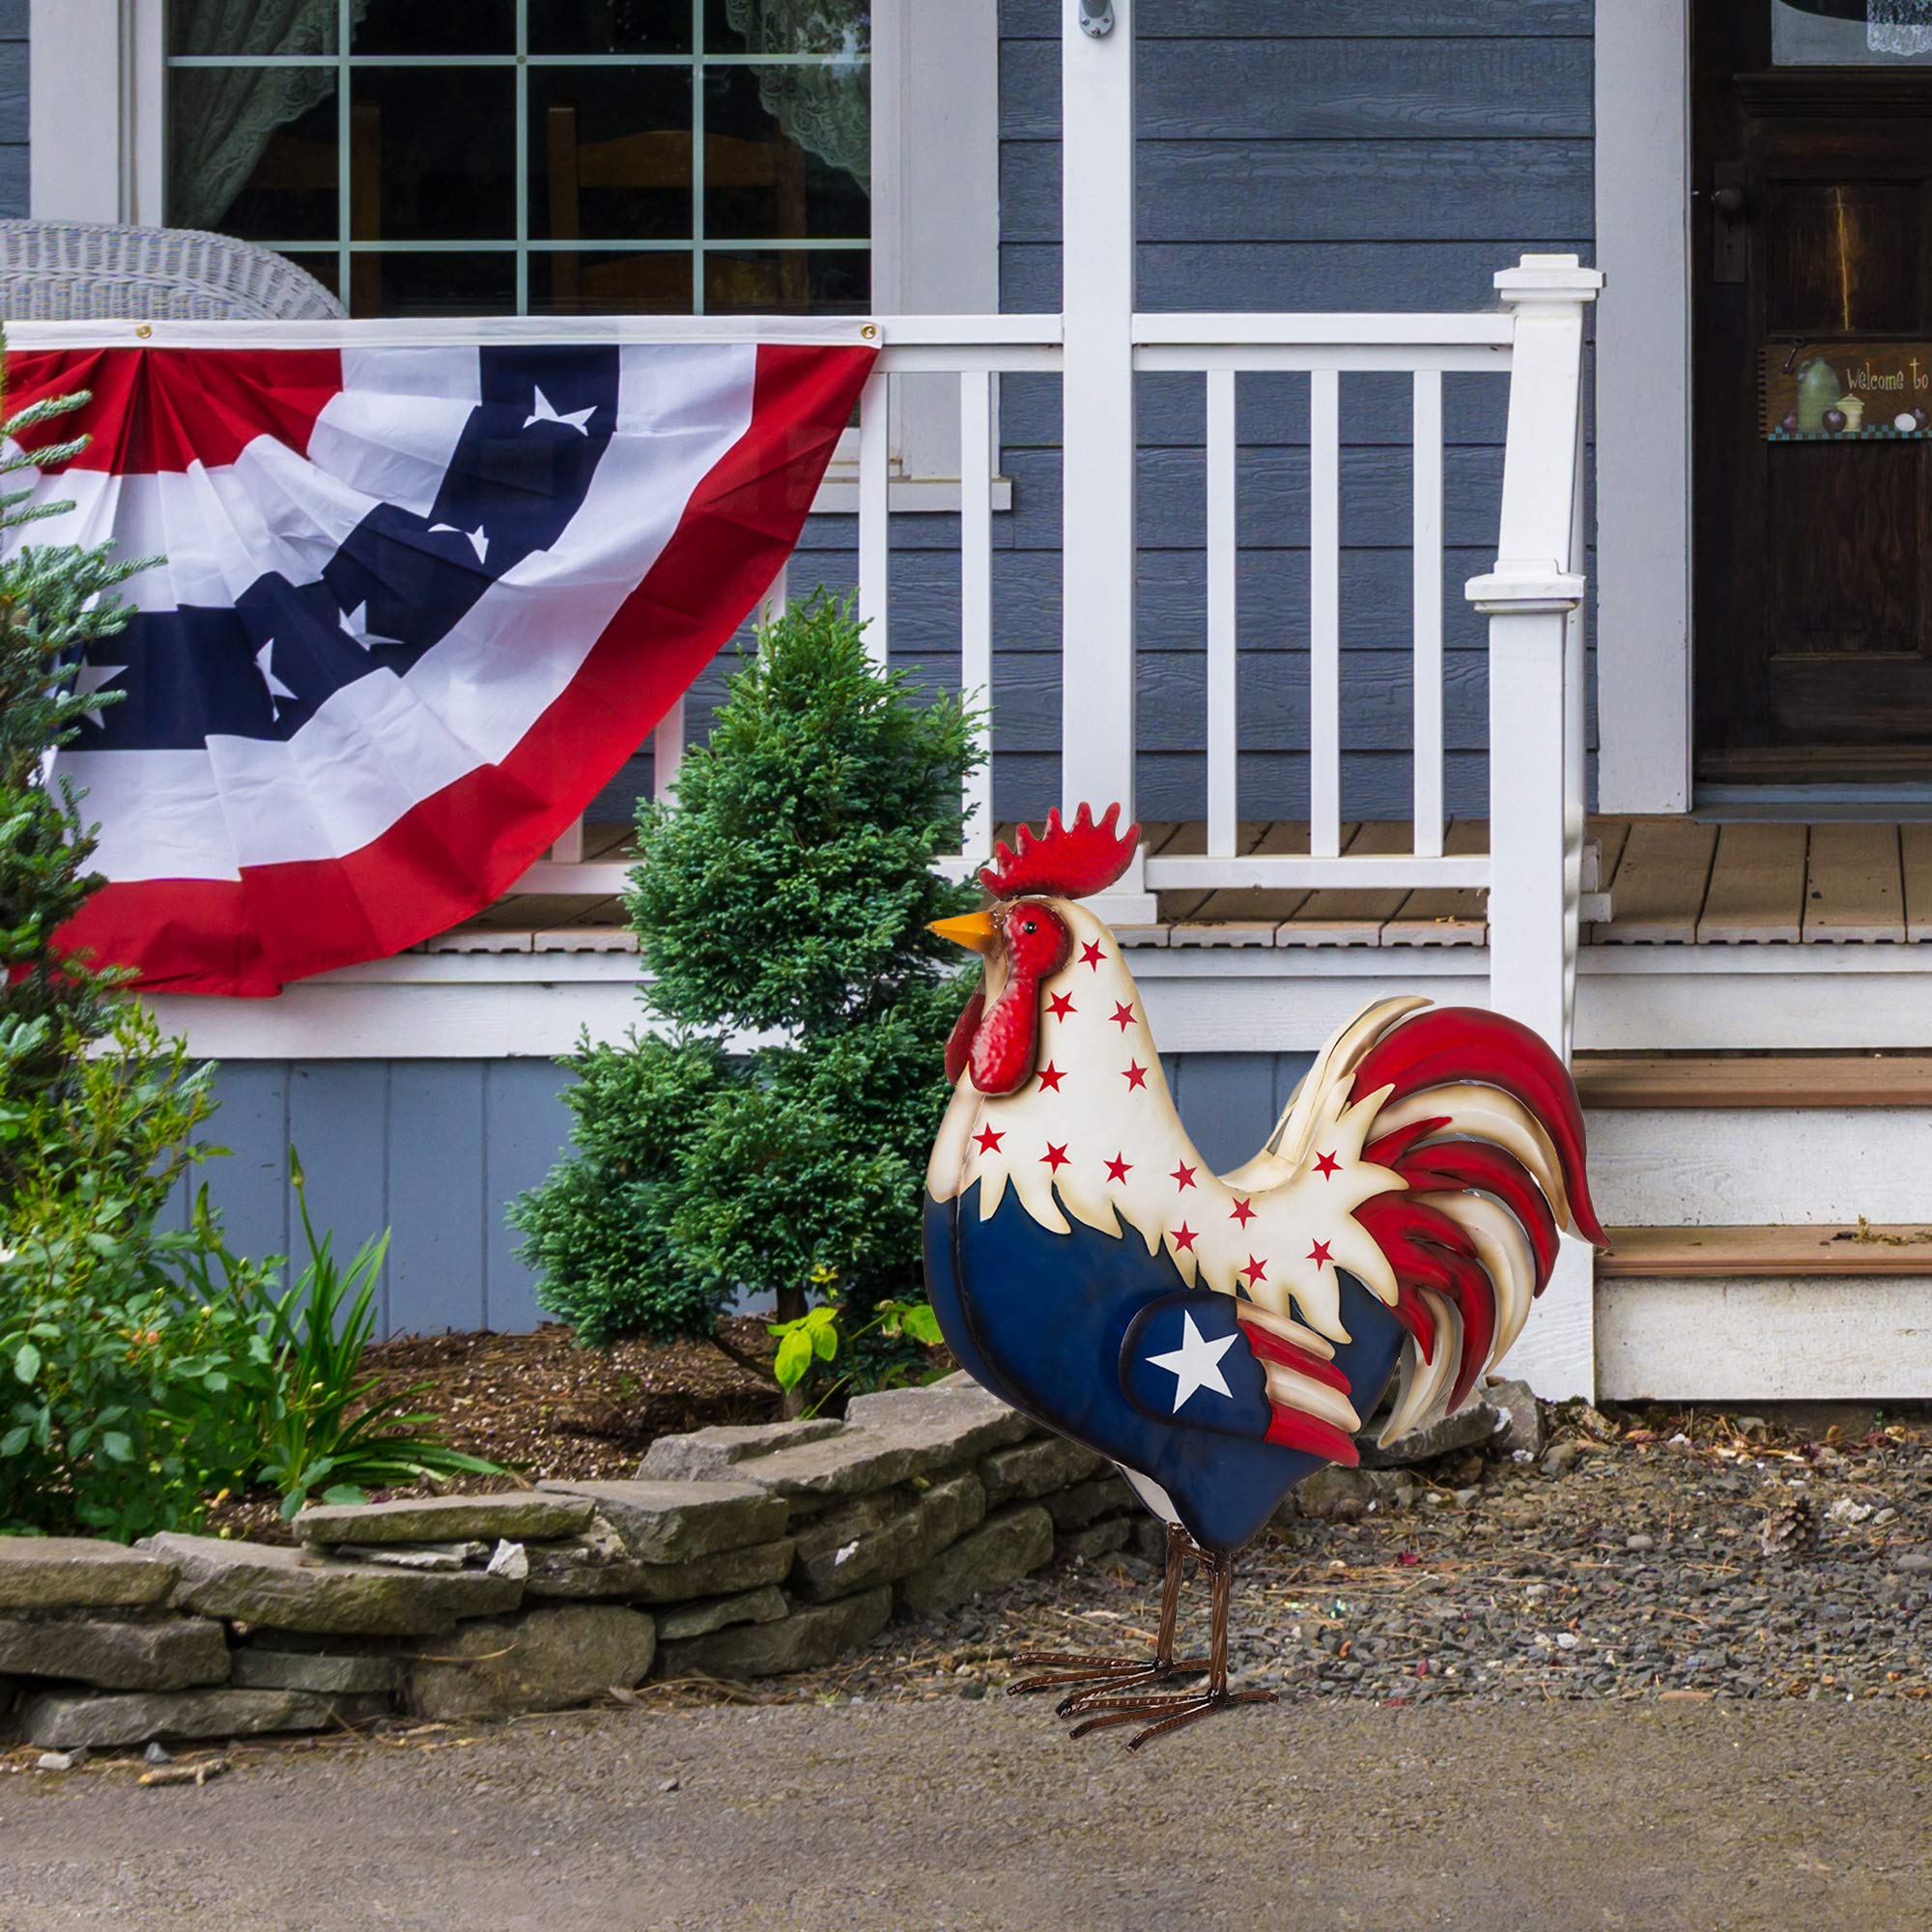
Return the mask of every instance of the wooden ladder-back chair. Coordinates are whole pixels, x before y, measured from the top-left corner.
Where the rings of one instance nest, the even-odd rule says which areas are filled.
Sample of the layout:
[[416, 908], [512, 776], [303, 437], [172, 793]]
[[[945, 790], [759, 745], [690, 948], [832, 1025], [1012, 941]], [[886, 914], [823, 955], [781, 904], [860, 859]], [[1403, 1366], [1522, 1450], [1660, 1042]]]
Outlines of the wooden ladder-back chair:
[[[580, 142], [576, 106], [559, 104], [549, 107], [546, 126], [551, 237], [560, 242], [582, 239], [582, 194], [587, 190], [689, 184], [692, 179], [692, 134], [684, 129], [652, 130], [591, 143]], [[767, 143], [708, 133], [703, 156], [706, 186], [776, 189], [781, 237], [806, 235], [806, 173], [804, 154], [792, 143]], [[630, 295], [657, 296], [657, 306], [676, 310], [690, 305], [649, 254], [585, 270], [580, 251], [562, 250], [553, 257], [553, 293], [560, 310], [591, 301], [621, 301]], [[770, 297], [757, 289], [749, 307], [802, 311], [810, 305], [809, 263], [803, 251], [786, 250], [773, 268], [757, 265]]]
[[[351, 108], [350, 239], [356, 242], [382, 241], [382, 172], [383, 151], [382, 108], [375, 102], [355, 103]], [[262, 189], [305, 192], [333, 192], [339, 186], [339, 160], [334, 143], [298, 139], [283, 129], [270, 140], [248, 185]], [[351, 314], [363, 317], [379, 313], [382, 303], [382, 261], [377, 255], [353, 255], [348, 294]]]

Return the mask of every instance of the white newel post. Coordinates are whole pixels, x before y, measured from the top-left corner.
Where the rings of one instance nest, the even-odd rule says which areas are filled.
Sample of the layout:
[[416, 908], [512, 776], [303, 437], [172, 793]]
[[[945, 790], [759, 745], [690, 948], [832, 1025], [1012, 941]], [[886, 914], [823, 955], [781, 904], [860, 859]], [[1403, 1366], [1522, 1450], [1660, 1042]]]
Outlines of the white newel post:
[[[1088, 801], [1098, 811], [1118, 800], [1124, 819], [1134, 818], [1136, 419], [1133, 370], [1135, 285], [1134, 0], [1063, 0], [1064, 188], [1063, 769], [1061, 795], [1064, 813]], [[1100, 916], [1116, 925], [1151, 923], [1157, 913], [1139, 857], [1112, 890], [1092, 902]]]
[[[1493, 1008], [1535, 1028], [1560, 1052], [1568, 1053], [1574, 983], [1569, 931], [1577, 881], [1571, 847], [1580, 834], [1571, 796], [1580, 745], [1573, 745], [1581, 712], [1568, 687], [1580, 640], [1577, 623], [1585, 590], [1577, 516], [1584, 313], [1604, 280], [1573, 256], [1530, 256], [1494, 279], [1516, 321], [1497, 564], [1492, 574], [1469, 582], [1466, 595], [1490, 619], [1491, 999]], [[1593, 1263], [1587, 1244], [1566, 1236], [1553, 1278], [1508, 1361], [1547, 1399], [1595, 1394]]]

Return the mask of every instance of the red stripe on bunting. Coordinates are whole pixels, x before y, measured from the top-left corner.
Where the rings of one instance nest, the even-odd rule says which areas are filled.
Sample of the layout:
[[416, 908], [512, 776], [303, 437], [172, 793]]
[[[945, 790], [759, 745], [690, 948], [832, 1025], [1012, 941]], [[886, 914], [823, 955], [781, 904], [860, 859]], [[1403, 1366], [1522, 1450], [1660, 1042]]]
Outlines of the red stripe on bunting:
[[877, 352], [869, 348], [764, 347], [758, 349], [752, 424], [695, 492], [667, 549], [599, 639], [578, 673], [504, 761], [468, 774], [404, 815], [380, 838], [345, 858], [245, 868], [240, 882], [167, 880], [109, 884], [62, 933], [68, 945], [135, 969], [150, 991], [269, 996], [293, 980], [398, 952], [471, 916], [502, 895], [582, 812], [751, 612], [789, 554]]
[[231, 466], [247, 444], [266, 435], [305, 456], [318, 415], [344, 386], [339, 350], [187, 350], [106, 347], [85, 350], [14, 353], [7, 356], [5, 405], [9, 416], [50, 397], [88, 391], [92, 399], [76, 412], [52, 417], [19, 439], [29, 454], [87, 435], [91, 445], [70, 463], [43, 466], [52, 474], [73, 468], [128, 475]]

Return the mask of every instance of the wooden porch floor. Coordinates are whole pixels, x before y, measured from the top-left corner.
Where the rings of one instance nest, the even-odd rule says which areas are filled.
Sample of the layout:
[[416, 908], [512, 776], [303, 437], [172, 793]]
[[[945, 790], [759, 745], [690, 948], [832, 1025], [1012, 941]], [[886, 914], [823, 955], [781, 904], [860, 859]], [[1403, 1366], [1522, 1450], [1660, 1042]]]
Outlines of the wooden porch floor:
[[[1668, 946], [1918, 943], [1932, 941], [1932, 823], [1718, 822], [1697, 819], [1597, 817], [1589, 823], [1593, 855], [1585, 869], [1585, 893], [1608, 894], [1611, 918], [1584, 927], [1587, 944]], [[1489, 941], [1482, 891], [1469, 890], [1223, 890], [1163, 893], [1159, 924], [1134, 936], [1143, 943], [1179, 947], [1482, 947]], [[550, 942], [539, 951], [597, 946], [624, 918], [617, 897], [528, 896], [507, 898], [431, 946], [439, 950], [492, 949], [536, 932]], [[1308, 851], [1306, 823], [1253, 819], [1239, 827], [1242, 853], [1295, 855]], [[1344, 827], [1344, 854], [1394, 854], [1410, 848], [1406, 823], [1369, 821]], [[1181, 856], [1207, 849], [1203, 821], [1148, 824], [1149, 852]], [[585, 828], [584, 858], [609, 862], [626, 856], [630, 827]], [[1449, 823], [1444, 849], [1460, 856], [1488, 850], [1488, 821], [1470, 818]]]

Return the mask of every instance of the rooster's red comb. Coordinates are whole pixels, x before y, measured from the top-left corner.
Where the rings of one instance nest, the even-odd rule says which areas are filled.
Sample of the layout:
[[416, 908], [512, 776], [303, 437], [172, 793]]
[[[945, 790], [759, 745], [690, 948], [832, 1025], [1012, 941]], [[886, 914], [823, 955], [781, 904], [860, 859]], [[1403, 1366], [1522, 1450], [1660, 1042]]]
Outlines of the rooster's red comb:
[[1037, 838], [1022, 823], [1016, 833], [1017, 851], [1001, 841], [997, 844], [994, 861], [980, 870], [980, 882], [996, 899], [1041, 894], [1076, 899], [1100, 892], [1120, 878], [1128, 867], [1138, 839], [1138, 823], [1116, 835], [1121, 807], [1111, 804], [1096, 825], [1089, 804], [1078, 807], [1072, 828], [1064, 827], [1057, 808], [1049, 810], [1045, 832]]

